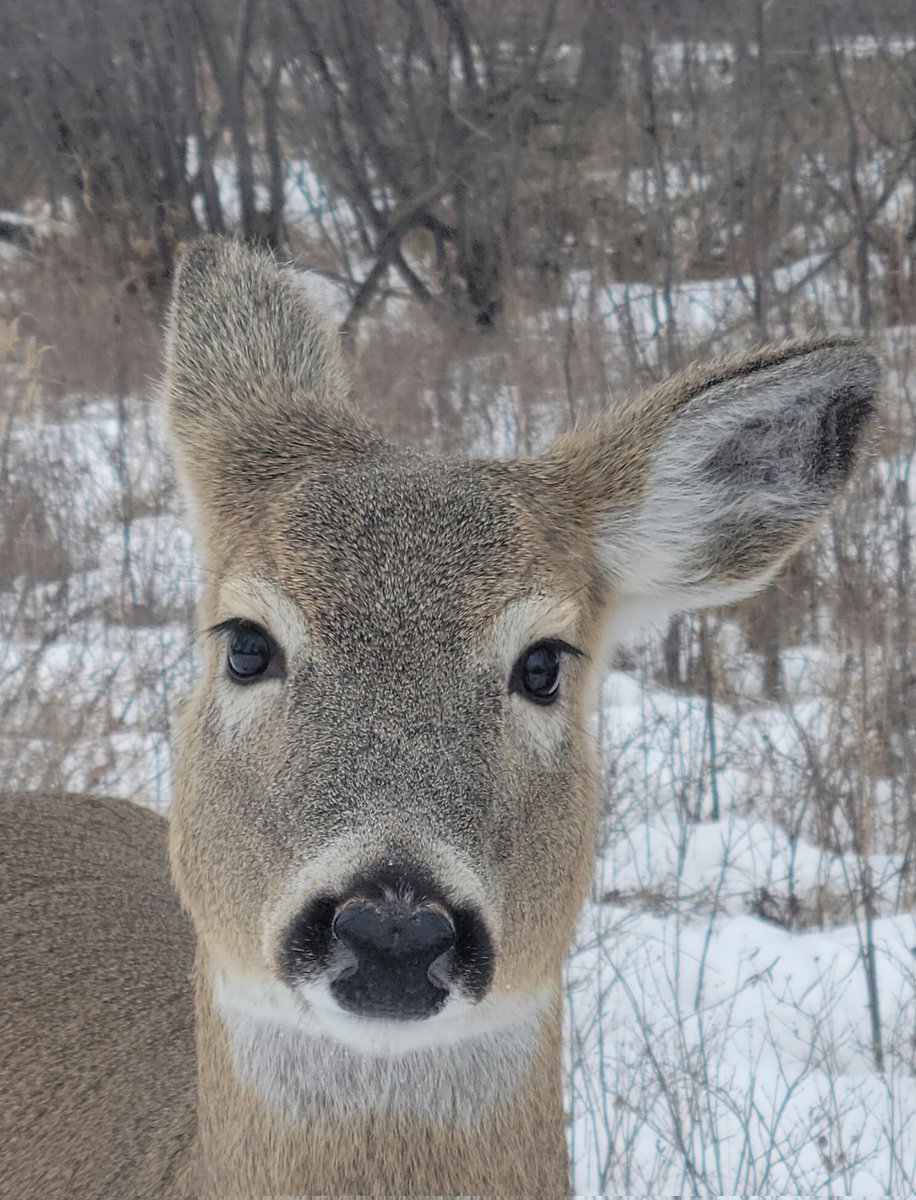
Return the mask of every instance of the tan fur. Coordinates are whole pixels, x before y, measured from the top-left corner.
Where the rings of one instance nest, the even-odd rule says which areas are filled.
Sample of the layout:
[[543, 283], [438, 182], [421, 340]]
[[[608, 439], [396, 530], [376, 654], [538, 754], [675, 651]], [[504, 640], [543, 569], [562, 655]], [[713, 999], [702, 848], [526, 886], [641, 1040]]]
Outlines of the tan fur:
[[0, 1196], [25, 1200], [49, 1197], [123, 1198], [176, 1196], [175, 1176], [189, 1147], [195, 1124], [194, 1021], [190, 987], [194, 932], [176, 904], [166, 862], [166, 822], [159, 816], [122, 802], [74, 796], [0, 795], [0, 981]]
[[[567, 434], [541, 459], [513, 463], [436, 460], [394, 448], [363, 422], [350, 401], [336, 337], [291, 276], [242, 245], [210, 239], [191, 248], [180, 269], [169, 322], [164, 393], [173, 446], [208, 570], [198, 618], [201, 630], [235, 616], [258, 620], [281, 645], [286, 670], [242, 688], [225, 674], [226, 636], [201, 635], [202, 675], [175, 724], [175, 795], [169, 842], [173, 879], [189, 924], [166, 877], [165, 822], [122, 804], [62, 796], [3, 800], [2, 1114], [0, 1177], [7, 1196], [245, 1197], [299, 1194], [563, 1195], [568, 1189], [560, 1070], [562, 965], [591, 869], [599, 809], [589, 717], [609, 630], [623, 611], [698, 606], [754, 590], [816, 526], [847, 475], [873, 404], [877, 370], [867, 350], [843, 338], [782, 345], [688, 371], [587, 429]], [[399, 854], [424, 865], [453, 905], [472, 903], [486, 921], [494, 951], [488, 994], [440, 1024], [401, 1023], [383, 1050], [372, 1045], [372, 1017], [356, 1028], [282, 976], [282, 955], [290, 921], [314, 896], [339, 895], [352, 875]], [[560, 701], [537, 706], [510, 687], [513, 665], [537, 638], [563, 638], [584, 653], [563, 656]]]

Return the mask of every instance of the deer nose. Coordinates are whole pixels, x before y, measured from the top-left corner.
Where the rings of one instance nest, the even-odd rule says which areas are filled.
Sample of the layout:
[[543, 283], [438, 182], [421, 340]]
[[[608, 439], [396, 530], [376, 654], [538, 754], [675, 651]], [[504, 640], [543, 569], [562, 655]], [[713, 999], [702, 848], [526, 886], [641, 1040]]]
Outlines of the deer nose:
[[376, 902], [358, 897], [339, 906], [331, 923], [332, 943], [329, 966], [332, 994], [341, 1006], [357, 1015], [398, 1019], [416, 1019], [432, 1015], [445, 1003], [450, 990], [456, 938], [455, 922], [448, 911], [436, 903], [413, 905], [395, 899]]

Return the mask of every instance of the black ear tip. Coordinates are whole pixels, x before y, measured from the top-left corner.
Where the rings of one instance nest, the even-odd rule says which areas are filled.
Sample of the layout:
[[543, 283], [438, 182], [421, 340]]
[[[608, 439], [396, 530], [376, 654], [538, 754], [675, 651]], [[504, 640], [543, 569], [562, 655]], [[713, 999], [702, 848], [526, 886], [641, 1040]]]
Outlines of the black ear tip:
[[863, 347], [845, 353], [837, 365], [835, 383], [821, 421], [819, 438], [813, 464], [815, 475], [819, 478], [830, 476], [845, 478], [853, 468], [862, 440], [862, 435], [877, 408], [880, 379], [880, 366], [875, 356]]
[[228, 251], [232, 243], [229, 239], [216, 236], [206, 236], [194, 240], [185, 248], [181, 261], [181, 270], [184, 275], [199, 275], [208, 273], [216, 265], [225, 261], [228, 256]]
[[850, 383], [856, 387], [863, 395], [869, 395], [873, 401], [880, 383], [881, 371], [879, 360], [876, 355], [864, 345], [851, 346], [847, 354], [847, 363], [846, 370]]
[[826, 414], [822, 424], [816, 464], [818, 474], [836, 473], [842, 476], [847, 475], [854, 464], [862, 433], [875, 409], [874, 392], [866, 393], [850, 385], [838, 393]]

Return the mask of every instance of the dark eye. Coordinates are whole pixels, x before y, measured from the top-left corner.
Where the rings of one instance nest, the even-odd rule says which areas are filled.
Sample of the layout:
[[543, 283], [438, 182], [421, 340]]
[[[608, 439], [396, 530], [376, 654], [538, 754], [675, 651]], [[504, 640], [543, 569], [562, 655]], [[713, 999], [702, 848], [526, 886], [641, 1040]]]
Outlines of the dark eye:
[[230, 677], [239, 682], [248, 682], [264, 674], [270, 665], [272, 656], [272, 646], [266, 634], [255, 625], [244, 622], [232, 626], [229, 637], [227, 660]]
[[517, 691], [533, 702], [543, 705], [553, 704], [559, 694], [561, 653], [565, 647], [558, 643], [544, 641], [531, 646], [522, 656], [516, 665], [510, 690]]

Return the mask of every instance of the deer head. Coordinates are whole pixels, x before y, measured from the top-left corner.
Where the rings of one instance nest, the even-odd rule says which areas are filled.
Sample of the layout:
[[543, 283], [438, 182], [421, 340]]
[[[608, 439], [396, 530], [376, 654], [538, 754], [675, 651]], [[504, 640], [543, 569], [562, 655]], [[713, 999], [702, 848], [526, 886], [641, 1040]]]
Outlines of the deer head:
[[558, 997], [560, 970], [591, 869], [598, 813], [594, 746], [588, 723], [609, 645], [633, 619], [737, 599], [760, 587], [814, 529], [846, 478], [875, 399], [877, 367], [862, 345], [840, 338], [785, 344], [686, 371], [635, 401], [617, 403], [593, 426], [566, 434], [542, 457], [509, 462], [435, 458], [397, 448], [366, 423], [351, 403], [337, 337], [292, 275], [240, 244], [213, 239], [193, 245], [180, 267], [171, 308], [164, 393], [175, 458], [194, 518], [207, 576], [200, 610], [203, 668], [177, 725], [172, 857], [175, 882], [194, 923], [217, 1006], [236, 1040], [238, 1063], [268, 1023], [300, 1026], [319, 1041], [380, 1057], [453, 1047], [480, 1037], [525, 1053]]

